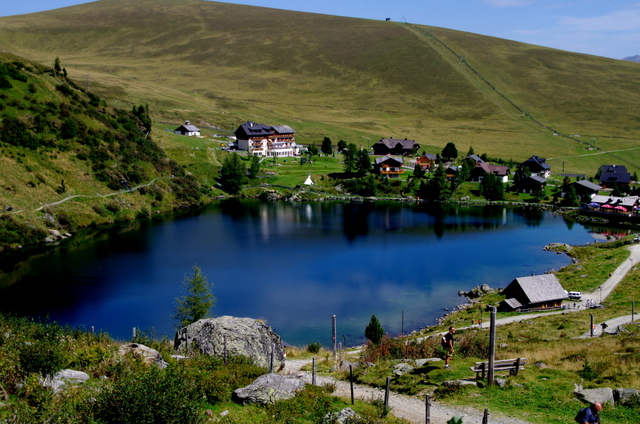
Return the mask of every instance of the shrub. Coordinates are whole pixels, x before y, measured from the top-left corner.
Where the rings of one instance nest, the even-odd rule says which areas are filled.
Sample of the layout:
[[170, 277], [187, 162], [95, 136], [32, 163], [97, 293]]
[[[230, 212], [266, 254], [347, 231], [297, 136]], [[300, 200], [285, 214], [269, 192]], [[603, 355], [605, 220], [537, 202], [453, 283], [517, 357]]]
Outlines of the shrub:
[[316, 354], [317, 353], [320, 351], [321, 347], [320, 343], [314, 342], [312, 343], [310, 343], [307, 347], [307, 351], [310, 353]]
[[192, 380], [185, 378], [184, 370], [178, 366], [172, 366], [164, 370], [152, 367], [141, 373], [126, 371], [117, 377], [113, 386], [100, 392], [93, 407], [93, 414], [98, 422], [115, 422], [125, 424], [152, 424], [156, 423], [195, 424], [204, 422], [204, 416], [200, 411], [201, 405], [196, 384]]

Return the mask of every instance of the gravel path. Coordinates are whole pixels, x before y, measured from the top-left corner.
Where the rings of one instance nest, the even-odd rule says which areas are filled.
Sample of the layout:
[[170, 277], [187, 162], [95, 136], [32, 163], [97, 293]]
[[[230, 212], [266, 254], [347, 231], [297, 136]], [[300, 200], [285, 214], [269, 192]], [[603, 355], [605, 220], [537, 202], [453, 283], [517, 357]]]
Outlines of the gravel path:
[[[425, 399], [395, 393], [391, 391], [389, 403], [391, 408], [391, 413], [395, 416], [417, 424], [425, 423], [425, 416], [426, 412]], [[482, 424], [483, 411], [470, 407], [448, 406], [432, 400], [430, 410], [432, 424], [444, 424], [454, 416], [462, 416], [464, 424]], [[333, 384], [337, 386], [333, 394], [339, 397], [349, 399], [351, 395], [349, 382], [337, 380], [332, 377], [316, 376], [316, 385]], [[293, 374], [310, 384], [312, 377], [310, 372], [299, 370], [305, 365], [311, 363], [311, 360], [287, 360], [283, 374]], [[354, 384], [354, 398], [367, 400], [376, 399], [384, 399], [384, 390], [362, 385]], [[489, 419], [490, 424], [532, 424], [528, 422], [500, 415], [490, 414]]]

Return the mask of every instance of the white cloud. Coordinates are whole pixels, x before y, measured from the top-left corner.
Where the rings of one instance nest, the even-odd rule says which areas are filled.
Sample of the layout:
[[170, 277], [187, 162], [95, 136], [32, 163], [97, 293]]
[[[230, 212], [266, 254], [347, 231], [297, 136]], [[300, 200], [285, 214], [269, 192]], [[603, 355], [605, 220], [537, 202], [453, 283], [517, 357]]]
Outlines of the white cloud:
[[565, 17], [560, 19], [559, 24], [568, 26], [577, 31], [631, 31], [640, 29], [640, 3], [636, 3], [628, 6], [622, 10], [618, 10], [599, 16], [581, 18], [575, 17]]
[[488, 5], [494, 7], [517, 7], [526, 6], [532, 4], [534, 0], [484, 0]]

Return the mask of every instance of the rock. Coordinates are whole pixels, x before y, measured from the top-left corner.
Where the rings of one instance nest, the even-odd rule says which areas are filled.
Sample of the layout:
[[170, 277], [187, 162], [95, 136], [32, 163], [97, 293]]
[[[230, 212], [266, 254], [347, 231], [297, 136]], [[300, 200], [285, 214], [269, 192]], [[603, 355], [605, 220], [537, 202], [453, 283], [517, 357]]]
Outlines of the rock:
[[287, 376], [271, 373], [262, 376], [255, 380], [251, 385], [234, 390], [234, 401], [241, 404], [251, 404], [256, 403], [263, 404], [274, 403], [280, 400], [287, 400], [295, 397], [296, 393], [305, 387], [305, 383], [301, 380], [292, 376]]
[[45, 387], [49, 387], [53, 389], [54, 393], [58, 393], [67, 385], [76, 385], [83, 384], [90, 379], [88, 374], [84, 372], [70, 369], [67, 369], [60, 371], [50, 377], [46, 377], [42, 385]]
[[489, 285], [487, 284], [482, 284], [480, 287], [481, 291], [485, 293], [487, 293], [491, 291], [491, 289]]
[[446, 387], [466, 386], [467, 385], [478, 386], [477, 382], [472, 380], [450, 380], [448, 381], [443, 381], [442, 385]]
[[145, 363], [149, 365], [155, 365], [162, 369], [163, 369], [167, 366], [167, 362], [163, 360], [163, 359], [159, 352], [154, 349], [148, 347], [144, 345], [135, 343], [131, 343], [129, 344], [121, 345], [118, 352], [121, 357], [128, 355], [132, 355], [136, 358], [140, 358]]
[[356, 419], [354, 420], [360, 419], [360, 416], [354, 411], [350, 408], [347, 407], [340, 411], [327, 414], [323, 419], [322, 423], [340, 424], [344, 424], [348, 423], [352, 419]]
[[401, 364], [396, 364], [393, 368], [393, 374], [397, 376], [401, 376], [414, 370], [414, 367], [406, 363], [399, 363]]
[[509, 345], [505, 343], [502, 343], [497, 346], [500, 348], [507, 348]]
[[626, 389], [622, 388], [618, 388], [613, 391], [613, 397], [615, 402], [620, 404], [624, 404], [634, 400], [637, 401], [640, 396], [639, 390], [634, 388]]
[[542, 362], [538, 362], [533, 365], [541, 369], [545, 369], [549, 367], [544, 363]]
[[502, 388], [505, 387], [506, 383], [507, 380], [502, 378], [497, 378], [493, 380], [497, 386]]
[[586, 402], [591, 404], [597, 402], [603, 404], [607, 402], [614, 404], [613, 390], [610, 388], [605, 388], [585, 389], [580, 385], [575, 385], [574, 393], [576, 397]]
[[224, 357], [225, 339], [228, 356], [242, 356], [252, 359], [255, 365], [270, 370], [272, 348], [273, 350], [274, 371], [283, 369], [285, 361], [285, 351], [280, 337], [268, 326], [264, 322], [250, 318], [239, 318], [228, 316], [223, 317], [203, 319], [181, 329], [176, 333], [174, 345], [175, 349], [181, 353], [194, 349], [208, 355], [220, 357]]
[[357, 363], [353, 363], [346, 360], [342, 360], [339, 365], [338, 368], [338, 370], [345, 371], [349, 371], [349, 368], [351, 365], [352, 369], [356, 369], [358, 366], [358, 364]]
[[428, 363], [442, 361], [442, 359], [440, 358], [426, 358], [422, 359], [419, 359], [415, 360], [415, 364], [418, 368], [422, 367]]

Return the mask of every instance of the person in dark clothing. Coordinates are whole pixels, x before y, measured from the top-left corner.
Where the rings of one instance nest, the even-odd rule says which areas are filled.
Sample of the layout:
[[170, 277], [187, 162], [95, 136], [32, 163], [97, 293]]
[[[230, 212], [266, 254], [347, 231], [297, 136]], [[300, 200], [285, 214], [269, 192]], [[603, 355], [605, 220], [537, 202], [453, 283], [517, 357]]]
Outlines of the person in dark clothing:
[[599, 413], [602, 409], [601, 403], [595, 402], [589, 407], [581, 409], [575, 419], [575, 421], [581, 424], [595, 424], [600, 423], [600, 418]]
[[443, 338], [443, 346], [446, 350], [445, 361], [445, 368], [449, 368], [449, 364], [454, 352], [454, 339], [453, 335], [455, 332], [455, 327], [450, 327], [448, 332]]

